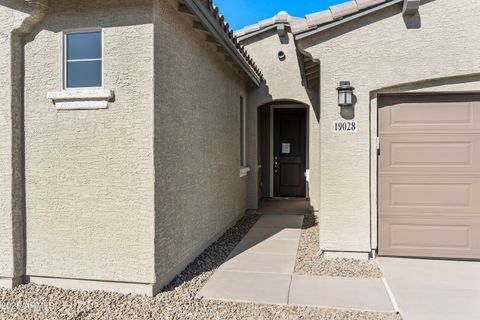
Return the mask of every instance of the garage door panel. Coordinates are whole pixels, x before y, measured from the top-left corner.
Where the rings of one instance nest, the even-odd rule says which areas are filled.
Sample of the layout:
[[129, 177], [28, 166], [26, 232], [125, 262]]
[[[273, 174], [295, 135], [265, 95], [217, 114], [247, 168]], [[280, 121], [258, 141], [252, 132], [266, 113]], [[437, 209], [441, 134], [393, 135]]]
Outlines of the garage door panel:
[[379, 102], [379, 125], [380, 151], [378, 161], [378, 178], [379, 254], [386, 255], [480, 259], [480, 95], [438, 95], [408, 96], [380, 97]]
[[480, 222], [473, 218], [463, 217], [460, 219], [450, 219], [446, 221], [443, 217], [431, 217], [427, 219], [407, 215], [405, 216], [387, 217], [381, 220], [380, 225], [380, 237], [385, 240], [379, 243], [379, 249], [383, 255], [394, 255], [436, 257], [465, 258], [478, 258], [478, 250], [480, 250]]
[[466, 96], [446, 96], [442, 97], [438, 96], [433, 99], [430, 97], [414, 97], [410, 96], [382, 98], [380, 106], [386, 105], [391, 107], [380, 109], [379, 116], [379, 132], [383, 133], [394, 132], [417, 131], [423, 132], [428, 131], [464, 132], [469, 131], [476, 131], [480, 130], [480, 97], [468, 95]]
[[380, 173], [403, 172], [414, 170], [445, 172], [446, 169], [450, 172], [480, 173], [480, 135], [463, 135], [459, 136], [445, 135], [404, 135], [398, 136], [392, 136], [382, 137], [380, 142], [381, 148], [381, 152], [379, 158]]
[[480, 179], [473, 177], [420, 177], [412, 175], [410, 176], [383, 176], [379, 181], [379, 209], [381, 213], [388, 212], [409, 212], [413, 214], [417, 212], [438, 213], [443, 213], [451, 215], [464, 214], [474, 214], [480, 216], [480, 196], [475, 196], [480, 194]]

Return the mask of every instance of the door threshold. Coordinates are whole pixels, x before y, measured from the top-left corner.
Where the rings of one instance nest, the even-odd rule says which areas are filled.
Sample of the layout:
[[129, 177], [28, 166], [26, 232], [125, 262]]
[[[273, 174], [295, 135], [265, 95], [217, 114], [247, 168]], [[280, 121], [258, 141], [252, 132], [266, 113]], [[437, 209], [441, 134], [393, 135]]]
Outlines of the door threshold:
[[267, 198], [263, 198], [262, 200], [309, 200], [309, 198], [307, 197], [271, 197]]

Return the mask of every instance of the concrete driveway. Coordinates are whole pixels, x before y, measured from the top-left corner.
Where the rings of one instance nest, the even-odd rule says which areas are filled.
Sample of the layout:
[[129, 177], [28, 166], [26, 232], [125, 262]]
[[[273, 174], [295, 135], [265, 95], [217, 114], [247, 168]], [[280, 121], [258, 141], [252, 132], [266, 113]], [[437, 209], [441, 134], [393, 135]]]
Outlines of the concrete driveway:
[[480, 262], [452, 261], [379, 257], [377, 261], [381, 268], [404, 320], [464, 320], [480, 319]]

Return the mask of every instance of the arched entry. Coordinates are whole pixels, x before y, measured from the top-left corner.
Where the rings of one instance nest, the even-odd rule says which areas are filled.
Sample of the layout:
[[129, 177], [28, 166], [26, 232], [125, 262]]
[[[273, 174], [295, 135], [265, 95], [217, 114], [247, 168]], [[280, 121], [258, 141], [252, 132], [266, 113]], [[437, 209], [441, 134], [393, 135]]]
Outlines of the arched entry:
[[309, 109], [307, 105], [298, 102], [282, 100], [265, 104], [258, 108], [258, 143], [259, 177], [259, 198], [308, 198], [308, 193], [308, 115]]

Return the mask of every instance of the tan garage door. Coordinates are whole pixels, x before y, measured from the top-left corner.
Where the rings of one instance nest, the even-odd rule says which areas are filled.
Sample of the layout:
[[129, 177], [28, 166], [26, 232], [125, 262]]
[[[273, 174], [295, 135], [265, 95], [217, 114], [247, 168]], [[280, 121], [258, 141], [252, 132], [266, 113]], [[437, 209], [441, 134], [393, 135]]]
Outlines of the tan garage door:
[[380, 97], [378, 114], [380, 145], [378, 181], [379, 239], [379, 254], [383, 255], [480, 259], [480, 95], [400, 95]]

